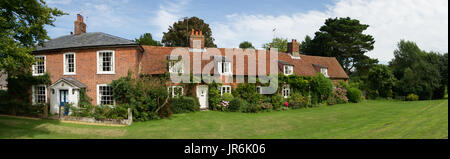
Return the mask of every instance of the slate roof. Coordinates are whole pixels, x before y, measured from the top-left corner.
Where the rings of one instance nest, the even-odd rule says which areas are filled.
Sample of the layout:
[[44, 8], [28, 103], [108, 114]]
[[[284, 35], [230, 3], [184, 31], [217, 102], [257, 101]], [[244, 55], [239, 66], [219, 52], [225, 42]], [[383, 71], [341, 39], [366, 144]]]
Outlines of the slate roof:
[[61, 78], [52, 84], [50, 87], [52, 87], [58, 83], [62, 81], [68, 82], [69, 83], [77, 87], [82, 88], [87, 88], [87, 86], [79, 81], [71, 77], [63, 77]]
[[62, 49], [68, 49], [86, 47], [112, 46], [123, 46], [130, 45], [128, 46], [139, 45], [135, 42], [119, 37], [104, 33], [100, 32], [94, 32], [90, 33], [85, 33], [78, 35], [69, 35], [63, 36], [47, 41], [44, 43], [44, 47], [40, 46], [36, 47], [36, 51], [44, 51]]

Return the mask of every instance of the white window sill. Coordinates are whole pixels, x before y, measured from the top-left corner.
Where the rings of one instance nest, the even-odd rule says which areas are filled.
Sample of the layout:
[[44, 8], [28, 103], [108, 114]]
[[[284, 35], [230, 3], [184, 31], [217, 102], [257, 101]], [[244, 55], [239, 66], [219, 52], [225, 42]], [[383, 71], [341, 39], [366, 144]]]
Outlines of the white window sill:
[[76, 73], [65, 73], [62, 75], [76, 75]]
[[97, 72], [98, 75], [113, 75], [116, 73], [114, 72]]
[[219, 73], [219, 75], [225, 75], [225, 76], [229, 75], [233, 75], [231, 72], [229, 73]]
[[32, 76], [41, 76], [45, 74], [43, 74], [32, 74]]

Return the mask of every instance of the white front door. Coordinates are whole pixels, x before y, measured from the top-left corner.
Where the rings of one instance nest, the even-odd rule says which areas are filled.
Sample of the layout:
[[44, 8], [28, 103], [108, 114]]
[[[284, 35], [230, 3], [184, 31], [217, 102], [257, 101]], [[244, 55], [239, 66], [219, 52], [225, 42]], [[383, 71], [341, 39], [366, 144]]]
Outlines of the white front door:
[[199, 100], [200, 108], [201, 109], [207, 109], [208, 107], [208, 86], [206, 85], [201, 85], [197, 86], [197, 96]]

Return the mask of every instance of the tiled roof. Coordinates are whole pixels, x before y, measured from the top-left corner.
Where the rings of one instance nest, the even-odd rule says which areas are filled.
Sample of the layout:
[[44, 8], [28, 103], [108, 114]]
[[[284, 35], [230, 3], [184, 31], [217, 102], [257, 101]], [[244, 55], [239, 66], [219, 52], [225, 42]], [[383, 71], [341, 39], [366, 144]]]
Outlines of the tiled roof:
[[68, 35], [59, 37], [48, 41], [44, 43], [44, 47], [40, 46], [36, 47], [36, 51], [43, 51], [61, 49], [75, 48], [88, 47], [109, 46], [132, 45], [138, 45], [138, 44], [130, 40], [129, 40], [108, 34], [100, 32], [93, 32], [91, 33], [85, 33], [78, 35]]
[[[333, 57], [325, 57], [304, 55], [300, 54], [300, 59], [292, 59], [290, 55], [286, 53], [278, 53], [278, 61], [282, 61], [284, 63], [289, 64], [294, 66], [294, 73], [301, 76], [312, 76], [316, 75], [318, 71], [315, 69], [313, 65], [320, 65], [328, 68], [328, 74], [330, 78], [348, 79], [349, 78], [337, 60]], [[148, 74], [163, 74], [167, 72], [167, 58], [176, 47], [145, 46], [143, 46], [145, 51], [143, 56], [142, 65], [142, 69], [143, 73]], [[242, 74], [237, 73], [236, 68], [238, 67], [242, 67], [242, 64], [237, 64], [234, 61], [233, 68], [233, 75], [249, 75], [247, 67], [250, 64], [256, 66], [258, 60], [254, 61], [248, 61], [247, 55], [244, 59], [244, 69]], [[202, 68], [213, 60], [212, 58], [209, 60], [201, 60]], [[219, 54], [225, 56], [225, 48], [219, 48]], [[190, 52], [191, 62], [193, 59], [193, 54], [201, 54], [197, 52]], [[269, 52], [267, 51], [266, 57], [267, 63], [269, 62]], [[191, 70], [195, 75], [201, 72], [194, 72], [192, 68], [193, 64], [191, 63]], [[269, 73], [270, 67], [268, 64], [266, 67], [267, 73]], [[226, 57], [226, 59], [231, 59], [236, 60], [236, 57]], [[256, 68], [256, 72], [258, 72], [259, 68]], [[256, 53], [256, 57], [259, 55]]]

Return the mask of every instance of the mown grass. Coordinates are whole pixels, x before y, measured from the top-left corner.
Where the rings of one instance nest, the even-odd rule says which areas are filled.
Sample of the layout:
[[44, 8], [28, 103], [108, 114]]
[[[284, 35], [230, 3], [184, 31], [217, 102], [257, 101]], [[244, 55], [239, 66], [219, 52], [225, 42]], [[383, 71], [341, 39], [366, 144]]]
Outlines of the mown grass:
[[35, 120], [0, 117], [0, 138], [168, 138], [183, 139], [218, 138], [283, 139], [395, 139], [433, 139], [448, 138], [448, 100], [439, 100], [410, 102], [383, 100], [376, 100], [353, 104], [347, 104], [274, 112], [267, 112], [252, 114], [221, 112], [209, 111], [175, 115], [168, 119], [144, 122], [136, 122], [126, 127], [113, 127], [71, 124], [52, 120]]

